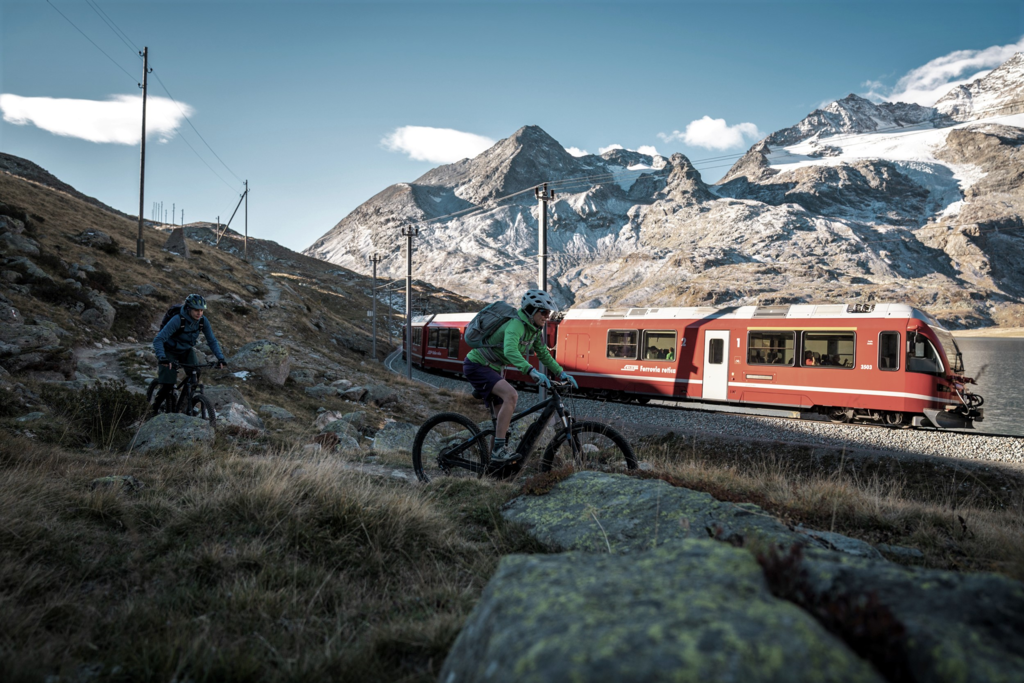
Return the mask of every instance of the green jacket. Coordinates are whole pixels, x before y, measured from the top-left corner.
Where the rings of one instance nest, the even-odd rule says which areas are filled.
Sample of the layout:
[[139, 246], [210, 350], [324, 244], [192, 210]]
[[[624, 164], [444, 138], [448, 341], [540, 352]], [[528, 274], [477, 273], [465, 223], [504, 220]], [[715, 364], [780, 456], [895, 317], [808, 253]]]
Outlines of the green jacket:
[[488, 341], [490, 348], [472, 349], [467, 355], [466, 360], [489, 367], [500, 373], [506, 365], [511, 365], [524, 374], [528, 374], [532, 367], [526, 359], [531, 349], [535, 352], [541, 362], [557, 377], [564, 370], [551, 356], [544, 342], [540, 329], [533, 325], [528, 316], [521, 309], [515, 318], [511, 319], [499, 328]]

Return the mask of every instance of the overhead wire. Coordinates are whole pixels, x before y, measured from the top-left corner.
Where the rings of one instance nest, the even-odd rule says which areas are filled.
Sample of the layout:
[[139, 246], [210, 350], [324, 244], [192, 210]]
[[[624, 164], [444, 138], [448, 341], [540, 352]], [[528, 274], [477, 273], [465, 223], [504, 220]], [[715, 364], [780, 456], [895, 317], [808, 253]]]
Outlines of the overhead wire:
[[129, 72], [119, 63], [108, 54], [68, 17], [62, 12], [49, 0], [46, 2], [56, 11], [84, 37], [116, 66], [127, 75], [134, 83], [138, 84], [138, 79]]
[[124, 32], [120, 30], [109, 16], [98, 5], [94, 0], [84, 0], [93, 10], [111, 29], [133, 53], [134, 57], [142, 58], [140, 50], [130, 40]]

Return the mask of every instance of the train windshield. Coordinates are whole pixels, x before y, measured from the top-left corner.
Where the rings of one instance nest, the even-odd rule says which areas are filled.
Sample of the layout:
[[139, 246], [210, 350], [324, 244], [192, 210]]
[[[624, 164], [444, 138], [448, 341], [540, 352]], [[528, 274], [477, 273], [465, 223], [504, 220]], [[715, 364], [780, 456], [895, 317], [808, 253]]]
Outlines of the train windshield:
[[962, 355], [951, 333], [937, 325], [933, 325], [932, 330], [936, 335], [941, 345], [949, 367], [956, 373], [964, 373]]

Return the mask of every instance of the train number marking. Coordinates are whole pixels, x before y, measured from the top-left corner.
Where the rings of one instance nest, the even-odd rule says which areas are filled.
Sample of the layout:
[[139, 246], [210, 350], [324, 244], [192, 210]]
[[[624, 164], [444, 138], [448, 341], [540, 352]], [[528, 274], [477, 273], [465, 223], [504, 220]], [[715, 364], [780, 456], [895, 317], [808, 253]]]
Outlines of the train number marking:
[[859, 369], [866, 370], [872, 370], [873, 366], [869, 364], [861, 364]]

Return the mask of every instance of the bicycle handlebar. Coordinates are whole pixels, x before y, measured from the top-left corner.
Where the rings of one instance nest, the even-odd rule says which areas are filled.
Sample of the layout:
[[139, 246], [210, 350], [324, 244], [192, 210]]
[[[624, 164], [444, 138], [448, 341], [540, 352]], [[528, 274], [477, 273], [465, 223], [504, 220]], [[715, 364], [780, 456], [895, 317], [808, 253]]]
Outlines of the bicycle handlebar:
[[197, 364], [180, 363], [175, 361], [168, 361], [172, 367], [179, 367], [185, 369], [198, 369], [213, 368], [220, 365], [220, 361], [212, 362], [211, 363]]

